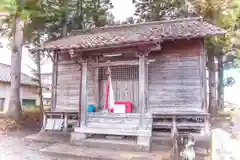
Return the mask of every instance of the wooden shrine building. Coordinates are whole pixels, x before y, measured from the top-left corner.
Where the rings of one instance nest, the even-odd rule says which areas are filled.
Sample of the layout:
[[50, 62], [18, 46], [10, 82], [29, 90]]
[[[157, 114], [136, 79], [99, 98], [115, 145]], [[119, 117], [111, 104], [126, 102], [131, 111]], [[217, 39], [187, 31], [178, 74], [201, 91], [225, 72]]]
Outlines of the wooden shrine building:
[[[169, 135], [174, 132], [196, 130], [207, 133], [209, 128], [207, 116], [208, 114], [206, 84], [206, 55], [204, 47], [204, 38], [210, 36], [223, 35], [225, 31], [198, 18], [187, 18], [185, 19], [167, 20], [163, 21], [129, 25], [112, 26], [101, 28], [87, 29], [76, 34], [47, 43], [43, 47], [37, 49], [48, 51], [54, 53], [54, 62], [52, 102], [52, 110], [75, 110], [79, 111], [79, 118], [78, 123], [74, 126], [74, 130], [71, 134], [71, 143], [93, 147], [93, 146], [100, 146], [92, 142], [104, 143], [111, 136], [121, 136], [123, 141], [124, 138], [133, 140], [139, 150], [150, 151], [155, 131], [164, 131], [169, 130]], [[105, 94], [108, 82], [106, 70], [111, 69], [112, 84], [116, 102], [130, 102], [133, 110], [128, 113], [112, 113], [104, 111], [104, 106], [106, 97]], [[95, 106], [95, 112], [89, 112], [88, 107], [91, 105]], [[96, 141], [91, 141], [93, 138], [102, 140]], [[117, 148], [118, 143], [111, 148]]]

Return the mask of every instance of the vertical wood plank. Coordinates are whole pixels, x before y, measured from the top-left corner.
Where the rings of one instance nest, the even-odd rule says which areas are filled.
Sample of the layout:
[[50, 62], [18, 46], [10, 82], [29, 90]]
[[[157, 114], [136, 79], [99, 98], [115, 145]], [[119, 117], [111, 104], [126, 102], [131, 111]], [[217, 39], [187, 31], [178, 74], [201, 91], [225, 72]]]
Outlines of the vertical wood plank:
[[134, 84], [134, 92], [133, 90], [134, 96], [134, 111], [136, 112], [140, 112], [139, 107], [139, 81], [136, 81], [135, 79], [133, 86]]
[[64, 114], [64, 129], [63, 129], [66, 134], [68, 131], [68, 116], [66, 112]]
[[203, 72], [203, 56], [204, 55], [200, 54], [199, 61], [199, 70], [200, 74], [199, 72], [201, 84], [200, 93], [201, 91], [201, 107], [204, 111], [205, 109], [205, 100], [204, 102], [205, 98], [204, 100], [205, 95], [204, 92], [204, 82], [203, 75], [204, 77]]
[[104, 99], [103, 101], [104, 97], [103, 90], [104, 85], [104, 81], [100, 80], [102, 81], [99, 81], [99, 92], [100, 90], [99, 96], [100, 100], [100, 104], [99, 104], [101, 108], [103, 105], [103, 103]]
[[51, 94], [51, 98], [52, 96], [51, 103], [51, 110], [54, 110], [56, 108], [55, 101], [54, 96], [55, 98], [54, 93], [55, 85], [54, 87], [55, 81], [55, 77], [56, 73], [55, 75], [56, 69], [55, 65], [56, 67], [55, 63], [56, 55], [55, 53], [53, 56], [53, 60], [52, 64], [53, 62], [52, 69], [52, 79]]
[[94, 75], [95, 79], [93, 80], [95, 80], [94, 85], [95, 86], [94, 93], [95, 99], [94, 97], [96, 107], [99, 108], [100, 107], [99, 96], [99, 68], [95, 68], [94, 70], [95, 74]]
[[145, 90], [146, 76], [146, 61], [144, 56], [140, 56], [139, 61], [139, 105], [140, 109], [139, 107], [140, 113], [140, 126], [142, 129], [143, 125], [144, 117], [145, 113], [146, 103], [146, 94]]
[[116, 79], [113, 84], [113, 86], [116, 86], [112, 88], [116, 88], [115, 91], [115, 99], [116, 101], [120, 101], [120, 93], [121, 87], [118, 86], [121, 86], [117, 83], [119, 83]]
[[57, 106], [56, 107], [57, 103], [57, 89], [58, 75], [58, 63], [59, 55], [57, 52], [56, 57], [56, 67], [55, 80], [55, 88], [54, 92], [55, 96], [54, 94], [55, 98], [55, 109]]
[[207, 83], [206, 79], [207, 81], [206, 74], [207, 74], [206, 71], [206, 53], [204, 49], [204, 43], [203, 41], [202, 54], [202, 69], [203, 73], [202, 77], [203, 79], [203, 83], [204, 99], [204, 109], [207, 113], [208, 111], [208, 105], [207, 100], [208, 96], [207, 89]]
[[82, 87], [81, 102], [81, 120], [80, 125], [81, 123], [81, 128], [87, 127], [86, 126], [86, 121], [87, 113], [88, 99], [87, 80], [87, 68], [88, 70], [87, 62], [83, 62], [85, 63], [82, 63]]
[[146, 100], [145, 104], [146, 103], [145, 109], [147, 112], [148, 108], [148, 97], [147, 99], [148, 95], [148, 89], [149, 91], [148, 86], [148, 63], [145, 62], [145, 71], [146, 69], [145, 78], [145, 92]]

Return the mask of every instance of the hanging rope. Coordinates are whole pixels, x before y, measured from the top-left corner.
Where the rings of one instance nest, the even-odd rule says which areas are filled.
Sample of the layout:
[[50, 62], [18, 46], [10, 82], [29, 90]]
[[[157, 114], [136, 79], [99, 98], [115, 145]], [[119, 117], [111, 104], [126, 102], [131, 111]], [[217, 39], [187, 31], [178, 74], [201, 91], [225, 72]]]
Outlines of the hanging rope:
[[110, 76], [111, 74], [111, 70], [109, 66], [108, 65], [107, 73], [106, 71], [107, 76]]

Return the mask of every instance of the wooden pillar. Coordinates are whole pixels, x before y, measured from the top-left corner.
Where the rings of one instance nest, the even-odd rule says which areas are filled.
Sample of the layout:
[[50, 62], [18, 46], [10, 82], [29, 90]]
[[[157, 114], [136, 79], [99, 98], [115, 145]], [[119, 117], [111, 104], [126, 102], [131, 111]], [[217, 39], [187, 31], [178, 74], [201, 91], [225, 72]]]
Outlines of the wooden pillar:
[[94, 73], [95, 71], [94, 78], [95, 76], [94, 81], [95, 85], [94, 83], [95, 86], [94, 93], [94, 99], [96, 107], [99, 108], [100, 107], [99, 98], [99, 68], [94, 68]]
[[53, 57], [53, 61], [52, 76], [52, 82], [51, 95], [52, 99], [51, 104], [52, 108], [50, 109], [54, 110], [56, 109], [57, 97], [57, 78], [58, 74], [57, 76], [58, 66], [58, 53], [54, 53]]
[[208, 111], [208, 105], [207, 100], [208, 102], [207, 97], [208, 99], [207, 86], [206, 70], [206, 55], [204, 47], [204, 42], [202, 42], [202, 49], [200, 55], [200, 68], [201, 88], [202, 106], [202, 110], [206, 111], [207, 113]]
[[204, 52], [203, 55], [203, 63], [202, 61], [203, 65], [202, 67], [203, 71], [203, 83], [204, 97], [204, 108], [207, 113], [208, 111], [208, 99], [207, 84], [207, 80], [206, 73], [207, 75], [206, 70], [206, 62], [207, 64], [206, 56], [206, 52]]
[[146, 85], [147, 87], [146, 83], [147, 78], [145, 77], [147, 77], [146, 60], [145, 56], [140, 56], [139, 61], [139, 104], [140, 120], [140, 127], [143, 128], [143, 122], [144, 124], [143, 120], [144, 122], [145, 111], [147, 107], [147, 96], [146, 92], [147, 90]]
[[87, 87], [88, 89], [87, 82], [87, 74], [88, 66], [87, 62], [83, 62], [82, 65], [82, 85], [81, 90], [82, 88], [81, 97], [81, 120], [80, 124], [81, 128], [87, 127], [86, 126], [87, 110], [88, 102], [88, 92]]
[[146, 112], [147, 108], [147, 100], [148, 94], [147, 96], [148, 89], [147, 78], [148, 80], [148, 75], [147, 70], [148, 72], [147, 66], [148, 68], [147, 60], [145, 57], [145, 55], [141, 55], [139, 58], [139, 110], [140, 116], [139, 131], [137, 140], [137, 144], [141, 147], [141, 150], [150, 152], [149, 151], [151, 150], [152, 128], [152, 116], [147, 114]]

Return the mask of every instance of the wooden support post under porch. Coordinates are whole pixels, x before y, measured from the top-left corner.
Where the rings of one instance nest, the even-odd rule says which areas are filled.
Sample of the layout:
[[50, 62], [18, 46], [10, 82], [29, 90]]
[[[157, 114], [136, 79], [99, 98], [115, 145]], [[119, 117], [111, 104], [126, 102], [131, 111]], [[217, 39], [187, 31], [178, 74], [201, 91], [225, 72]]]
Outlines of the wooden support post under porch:
[[[139, 111], [140, 115], [139, 126], [139, 134], [137, 139], [137, 143], [140, 147], [141, 145], [142, 150], [150, 151], [151, 146], [152, 132], [152, 128], [148, 128], [150, 122], [152, 125], [152, 118], [146, 118], [148, 117], [152, 117], [152, 115], [147, 115], [148, 95], [147, 96], [148, 90], [148, 63], [147, 57], [149, 52], [147, 51], [148, 52], [143, 52], [139, 53]], [[153, 126], [151, 125], [150, 125], [151, 127]]]
[[81, 87], [82, 85], [81, 89], [82, 87], [81, 96], [81, 114], [80, 118], [81, 116], [80, 126], [81, 128], [85, 128], [86, 126], [87, 110], [88, 103], [88, 99], [87, 94], [88, 96], [88, 92], [87, 87], [88, 89], [87, 76], [88, 65], [87, 61], [86, 61], [82, 63], [82, 82]]

